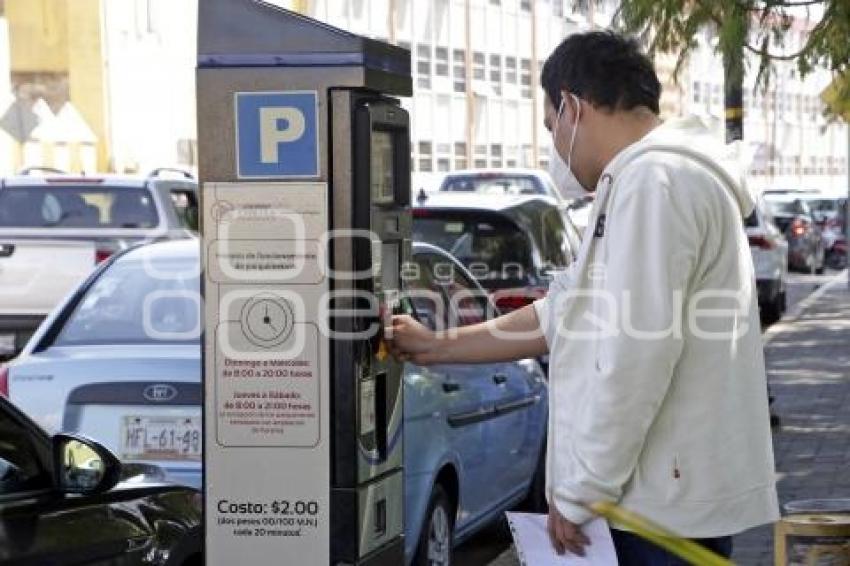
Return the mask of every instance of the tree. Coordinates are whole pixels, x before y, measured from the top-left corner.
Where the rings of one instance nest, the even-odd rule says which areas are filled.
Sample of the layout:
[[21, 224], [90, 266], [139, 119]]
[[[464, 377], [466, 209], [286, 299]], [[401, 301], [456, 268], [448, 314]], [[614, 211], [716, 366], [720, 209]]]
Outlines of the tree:
[[[698, 45], [699, 34], [706, 29], [712, 30], [717, 40], [716, 51], [723, 57], [726, 95], [727, 139], [741, 139], [743, 78], [748, 70], [746, 53], [754, 54], [757, 65], [756, 86], [767, 87], [776, 61], [790, 61], [795, 63], [802, 78], [818, 66], [828, 69], [836, 76], [837, 100], [850, 100], [850, 0], [622, 0], [616, 20], [624, 30], [639, 34], [648, 40], [650, 52], [678, 53], [676, 75], [689, 55]], [[804, 44], [795, 51], [787, 49], [787, 35], [796, 18], [811, 18], [816, 22], [807, 35]]]

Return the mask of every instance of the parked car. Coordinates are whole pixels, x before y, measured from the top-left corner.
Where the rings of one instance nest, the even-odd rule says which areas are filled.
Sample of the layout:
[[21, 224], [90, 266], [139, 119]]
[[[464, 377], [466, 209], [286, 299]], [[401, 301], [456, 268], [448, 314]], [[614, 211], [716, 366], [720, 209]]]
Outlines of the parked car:
[[843, 269], [847, 264], [847, 242], [846, 235], [847, 197], [830, 196], [825, 194], [807, 195], [805, 199], [812, 211], [814, 218], [821, 230], [826, 250], [826, 262], [828, 266], [837, 269]]
[[195, 239], [158, 243], [129, 249], [101, 265], [42, 325], [24, 349], [20, 357], [0, 371], [0, 391], [48, 431], [80, 432], [99, 439], [125, 461], [154, 463], [164, 469], [168, 479], [195, 487], [201, 486], [201, 405], [199, 244]]
[[0, 360], [16, 355], [47, 314], [98, 264], [116, 251], [141, 241], [190, 238], [197, 229], [197, 185], [190, 175], [173, 178], [163, 169], [154, 170], [148, 177], [104, 176], [76, 176], [33, 168], [20, 175], [0, 180]]
[[[544, 373], [536, 361], [529, 359], [513, 363], [477, 364], [450, 364], [419, 367], [408, 363], [404, 376], [404, 443], [406, 556], [414, 565], [451, 564], [452, 547], [524, 500], [528, 507], [540, 511], [545, 508], [544, 488], [545, 444], [547, 413], [547, 385]], [[431, 293], [432, 298], [421, 297], [414, 300], [413, 310], [419, 321], [433, 329], [454, 327], [481, 322], [496, 313], [496, 308], [469, 272], [446, 252], [432, 245], [416, 243], [413, 250], [417, 277], [407, 280], [407, 290]]]
[[61, 434], [51, 437], [4, 398], [0, 398], [0, 513], [3, 517], [0, 532], [0, 561], [4, 564], [113, 564], [179, 566], [198, 566], [202, 565], [201, 498], [195, 490], [150, 480], [136, 470], [123, 468], [114, 455], [99, 443], [84, 437]]
[[[0, 391], [50, 431], [74, 431], [97, 437], [127, 464], [155, 464], [168, 479], [194, 486], [200, 485], [201, 346], [199, 340], [199, 246], [190, 240], [147, 244], [122, 252], [101, 265], [75, 293], [46, 320], [17, 359], [0, 372]], [[419, 367], [408, 364], [405, 370], [404, 464], [407, 471], [405, 502], [408, 559], [421, 565], [423, 548], [444, 552], [523, 499], [536, 508], [543, 506], [543, 471], [547, 402], [546, 378], [535, 359], [511, 363]], [[458, 261], [436, 247], [418, 243], [413, 245], [417, 277], [406, 282], [408, 289], [428, 289], [435, 300], [413, 299], [409, 308], [424, 324], [450, 326], [474, 323], [494, 314], [496, 309], [484, 291]]]
[[763, 201], [759, 201], [751, 215], [746, 218], [744, 222], [752, 255], [755, 272], [760, 312], [763, 324], [771, 324], [779, 320], [786, 309], [787, 304], [786, 291], [786, 283], [788, 267], [788, 244], [782, 233], [775, 225]]
[[413, 239], [442, 247], [459, 260], [485, 289], [491, 292], [498, 307], [506, 312], [519, 308], [544, 295], [554, 274], [566, 268], [576, 257], [581, 241], [576, 229], [561, 213], [556, 202], [542, 195], [492, 196], [485, 199], [475, 195], [433, 193], [419, 200], [413, 211]]
[[806, 199], [798, 193], [771, 193], [763, 195], [768, 205], [769, 212], [778, 228], [784, 233], [789, 245], [789, 266], [801, 271], [822, 274], [825, 268], [825, 259], [826, 251], [821, 231], [817, 224]]
[[547, 196], [555, 200], [559, 205], [566, 204], [565, 200], [557, 189], [548, 172], [537, 169], [507, 168], [479, 169], [453, 171], [445, 176], [439, 188], [440, 192], [450, 192], [473, 193], [492, 195], [540, 195]]

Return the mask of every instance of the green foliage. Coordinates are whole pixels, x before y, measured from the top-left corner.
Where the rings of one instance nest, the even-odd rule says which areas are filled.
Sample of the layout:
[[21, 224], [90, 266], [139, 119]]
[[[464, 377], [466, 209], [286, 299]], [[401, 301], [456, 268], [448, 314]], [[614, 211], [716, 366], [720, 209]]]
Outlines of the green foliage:
[[[698, 46], [698, 39], [705, 31], [716, 39], [716, 48], [727, 67], [727, 77], [733, 80], [747, 72], [745, 53], [753, 53], [757, 64], [757, 86], [767, 86], [775, 61], [793, 61], [802, 78], [818, 66], [833, 72], [838, 90], [837, 100], [847, 101], [850, 97], [850, 0], [623, 0], [614, 23], [623, 30], [638, 34], [647, 40], [651, 54], [660, 52], [678, 54], [676, 70], [677, 74], [690, 53]], [[807, 33], [804, 45], [793, 52], [786, 47], [789, 31], [795, 28], [795, 17], [798, 22], [808, 17], [817, 20]]]

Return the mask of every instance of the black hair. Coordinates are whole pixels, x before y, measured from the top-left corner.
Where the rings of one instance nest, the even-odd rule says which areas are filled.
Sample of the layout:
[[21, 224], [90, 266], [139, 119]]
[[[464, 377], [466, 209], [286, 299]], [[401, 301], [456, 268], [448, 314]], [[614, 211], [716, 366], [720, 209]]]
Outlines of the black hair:
[[553, 105], [558, 107], [563, 89], [574, 94], [595, 106], [613, 111], [630, 110], [643, 105], [658, 115], [661, 87], [651, 61], [642, 51], [637, 40], [611, 31], [593, 31], [568, 35], [547, 59], [541, 71], [541, 84]]

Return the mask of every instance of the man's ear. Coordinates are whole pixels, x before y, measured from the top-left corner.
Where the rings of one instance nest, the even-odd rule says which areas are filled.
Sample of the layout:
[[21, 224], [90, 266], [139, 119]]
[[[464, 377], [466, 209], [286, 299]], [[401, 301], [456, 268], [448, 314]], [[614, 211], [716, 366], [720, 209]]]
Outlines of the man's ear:
[[576, 116], [580, 121], [583, 112], [581, 106], [581, 101], [579, 97], [574, 94], [566, 92], [562, 92], [565, 101], [564, 110], [570, 124], [576, 121]]

